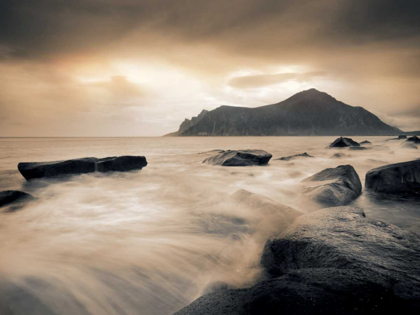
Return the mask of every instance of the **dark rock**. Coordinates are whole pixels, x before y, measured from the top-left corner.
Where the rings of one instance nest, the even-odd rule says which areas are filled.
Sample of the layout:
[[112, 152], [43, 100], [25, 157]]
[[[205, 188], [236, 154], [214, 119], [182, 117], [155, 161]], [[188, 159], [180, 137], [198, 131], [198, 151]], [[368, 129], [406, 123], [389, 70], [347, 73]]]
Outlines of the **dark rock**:
[[301, 216], [279, 236], [269, 240], [265, 246], [261, 262], [269, 278], [247, 289], [224, 290], [203, 296], [175, 314], [179, 315], [254, 314], [285, 314], [289, 315], [308, 314], [382, 314], [393, 312], [408, 314], [418, 313], [420, 309], [420, 237], [413, 233], [402, 230], [395, 226], [380, 222], [367, 220], [362, 209], [351, 207], [340, 207], [320, 210], [308, 215]]
[[336, 206], [345, 205], [360, 196], [362, 187], [359, 176], [355, 170], [351, 165], [341, 165], [335, 168], [328, 168], [314, 175], [303, 180], [302, 182], [305, 186], [303, 192], [308, 197], [324, 206]]
[[329, 148], [333, 148], [352, 147], [360, 147], [360, 144], [350, 138], [341, 137], [337, 139], [334, 142], [329, 145]]
[[21, 203], [36, 199], [33, 196], [27, 193], [20, 191], [13, 190], [9, 190], [7, 191], [1, 191], [0, 194], [0, 207], [1, 207], [14, 203]]
[[417, 144], [420, 143], [420, 138], [419, 138], [416, 136], [411, 136], [413, 137], [409, 137], [406, 141], [411, 142], [413, 142]]
[[47, 178], [60, 176], [85, 174], [97, 171], [101, 172], [116, 171], [129, 171], [139, 169], [141, 169], [147, 165], [146, 158], [141, 156], [123, 156], [119, 157], [109, 157], [100, 159], [94, 158], [86, 158], [48, 162], [41, 162], [19, 163], [18, 168], [20, 172], [26, 180], [41, 178]]
[[112, 171], [121, 172], [136, 170], [139, 170], [146, 166], [147, 166], [147, 162], [145, 156], [122, 156], [118, 157], [111, 157], [97, 160], [96, 168], [98, 172], [108, 172]]
[[365, 188], [376, 193], [386, 195], [409, 196], [415, 196], [420, 197], [420, 160], [413, 160], [413, 161], [391, 164], [370, 170], [366, 175]]
[[292, 155], [293, 156], [282, 157], [275, 160], [277, 160], [288, 161], [293, 160], [298, 158], [307, 157], [313, 158], [314, 157], [308, 154], [309, 153], [304, 152], [304, 153]]
[[373, 144], [369, 141], [366, 140], [361, 142], [360, 141], [360, 145], [371, 145]]
[[348, 158], [352, 156], [347, 154], [341, 153], [336, 153], [329, 158]]
[[265, 151], [261, 150], [228, 150], [217, 155], [207, 158], [202, 162], [215, 165], [228, 166], [243, 166], [260, 165], [264, 165], [268, 163], [272, 156], [271, 154]]
[[400, 135], [399, 134], [398, 139], [407, 139], [407, 136], [405, 135]]

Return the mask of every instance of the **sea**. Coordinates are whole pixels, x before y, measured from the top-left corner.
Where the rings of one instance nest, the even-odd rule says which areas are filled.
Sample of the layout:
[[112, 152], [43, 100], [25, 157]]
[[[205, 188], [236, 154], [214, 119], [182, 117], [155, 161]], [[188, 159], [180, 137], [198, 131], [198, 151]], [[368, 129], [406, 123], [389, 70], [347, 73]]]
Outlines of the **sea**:
[[[355, 168], [363, 184], [366, 172], [379, 166], [420, 158], [420, 150], [406, 149], [401, 146], [402, 140], [386, 141], [388, 137], [353, 137], [357, 141], [369, 140], [373, 145], [373, 149], [362, 151], [350, 151], [346, 149], [326, 149], [336, 137], [155, 137], [151, 138], [0, 138], [0, 190], [24, 190], [38, 199], [15, 211], [0, 210], [0, 314], [90, 314], [94, 315], [171, 314], [187, 305], [217, 283], [225, 283], [232, 288], [250, 287], [263, 276], [259, 263], [262, 250], [267, 239], [279, 232], [274, 216], [254, 207], [236, 203], [229, 196], [240, 189], [259, 194], [304, 213], [314, 211], [316, 206], [302, 196], [300, 182], [305, 178], [326, 168], [349, 164]], [[40, 162], [86, 157], [104, 157], [121, 155], [141, 155], [147, 157], [148, 165], [143, 170], [124, 173], [86, 174], [63, 180], [39, 180], [27, 182], [17, 170], [18, 162]], [[365, 191], [351, 205], [363, 208], [369, 219], [387, 222], [420, 234], [420, 205], [418, 201], [380, 198]], [[201, 163], [205, 158], [215, 154], [215, 149], [262, 149], [274, 155], [268, 165], [247, 167], [223, 167]], [[276, 158], [306, 152], [315, 157], [284, 161]], [[338, 152], [345, 156], [339, 158], [331, 157]]]

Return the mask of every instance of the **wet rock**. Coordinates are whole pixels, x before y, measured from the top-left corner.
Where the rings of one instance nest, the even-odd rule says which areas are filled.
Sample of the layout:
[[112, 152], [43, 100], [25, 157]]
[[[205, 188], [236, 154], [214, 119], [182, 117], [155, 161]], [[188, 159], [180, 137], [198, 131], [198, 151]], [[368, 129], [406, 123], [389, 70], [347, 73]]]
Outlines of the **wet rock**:
[[348, 158], [352, 156], [347, 154], [341, 153], [336, 153], [329, 158]]
[[361, 142], [360, 141], [360, 145], [372, 145], [372, 143], [370, 141], [366, 140]]
[[147, 162], [145, 156], [121, 156], [119, 157], [111, 157], [102, 159], [98, 159], [96, 165], [96, 170], [99, 172], [111, 172], [109, 171], [123, 172], [142, 169], [143, 167], [147, 166]]
[[408, 196], [420, 197], [420, 160], [413, 160], [413, 161], [391, 164], [370, 170], [366, 175], [365, 188], [373, 192], [378, 193], [383, 195]]
[[13, 190], [8, 190], [6, 191], [1, 191], [0, 194], [0, 207], [1, 207], [16, 203], [21, 203], [33, 200], [35, 199], [33, 196], [27, 193], [21, 191]]
[[405, 135], [400, 135], [399, 134], [398, 139], [407, 139], [407, 136]]
[[261, 150], [228, 150], [217, 155], [207, 158], [202, 162], [214, 165], [229, 166], [245, 166], [260, 165], [264, 165], [268, 163], [272, 156], [271, 154], [265, 151]]
[[359, 147], [360, 145], [360, 144], [350, 138], [342, 137], [338, 138], [334, 141], [334, 142], [329, 145], [329, 148], [333, 148], [350, 147]]
[[355, 170], [351, 165], [341, 165], [335, 168], [328, 168], [314, 175], [303, 180], [302, 183], [304, 185], [303, 194], [324, 206], [336, 206], [345, 205], [360, 196], [362, 187], [359, 176]]
[[277, 160], [288, 161], [300, 158], [305, 158], [307, 157], [312, 158], [314, 157], [308, 154], [309, 153], [304, 152], [304, 153], [292, 155], [293, 156], [282, 157], [275, 160]]
[[368, 150], [372, 148], [368, 147], [350, 147], [349, 150], [361, 150], [359, 151], [364, 150]]
[[354, 207], [339, 207], [320, 210], [308, 215], [301, 216], [280, 235], [269, 240], [264, 249], [261, 262], [269, 278], [247, 289], [226, 290], [204, 295], [177, 313], [177, 315], [220, 314], [381, 314], [392, 312], [414, 314], [420, 310], [420, 237], [413, 233], [402, 230], [395, 226], [381, 222], [368, 220], [362, 210]]
[[18, 163], [18, 169], [26, 180], [41, 178], [47, 178], [60, 176], [85, 174], [97, 171], [101, 172], [116, 171], [128, 171], [141, 169], [147, 165], [146, 157], [141, 156], [123, 156], [119, 157], [109, 157], [100, 159], [89, 157], [91, 158], [86, 158], [67, 160], [62, 161], [42, 162]]
[[417, 137], [417, 136], [413, 136], [406, 139], [408, 140], [405, 141], [412, 142], [418, 144], [420, 143], [420, 138]]

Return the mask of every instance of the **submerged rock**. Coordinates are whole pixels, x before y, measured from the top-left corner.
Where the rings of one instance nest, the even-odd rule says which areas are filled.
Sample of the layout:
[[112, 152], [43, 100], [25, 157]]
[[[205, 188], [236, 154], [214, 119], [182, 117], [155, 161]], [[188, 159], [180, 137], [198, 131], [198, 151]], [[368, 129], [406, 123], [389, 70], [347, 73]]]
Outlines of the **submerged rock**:
[[329, 158], [348, 158], [352, 156], [347, 154], [341, 153], [336, 153]]
[[402, 145], [402, 148], [409, 149], [418, 149], [418, 148], [415, 144], [409, 143], [404, 143], [404, 145]]
[[349, 150], [368, 150], [372, 148], [369, 147], [350, 147]]
[[410, 196], [420, 197], [420, 160], [413, 160], [413, 161], [391, 164], [370, 170], [366, 175], [365, 188], [376, 193], [385, 195]]
[[224, 290], [203, 296], [175, 314], [179, 315], [254, 314], [320, 314], [384, 314], [389, 312], [416, 313], [420, 308], [420, 237], [413, 233], [402, 230], [395, 226], [366, 219], [363, 210], [352, 207], [339, 207], [320, 210], [308, 215], [301, 216], [280, 235], [269, 240], [264, 249], [261, 262], [269, 278], [247, 289]]
[[21, 191], [13, 190], [8, 190], [6, 191], [1, 191], [0, 194], [0, 207], [6, 206], [13, 203], [21, 203], [36, 199], [33, 196], [27, 193]]
[[207, 158], [202, 162], [214, 165], [229, 166], [245, 166], [260, 165], [264, 165], [268, 163], [272, 156], [271, 154], [265, 151], [261, 150], [227, 150], [217, 155]]
[[360, 145], [372, 145], [372, 143], [370, 141], [366, 140], [361, 142], [360, 141]]
[[146, 157], [141, 156], [123, 156], [119, 157], [109, 157], [100, 159], [89, 157], [91, 158], [86, 158], [67, 160], [62, 161], [42, 162], [18, 163], [18, 169], [23, 176], [27, 180], [39, 178], [46, 178], [69, 175], [77, 175], [91, 173], [97, 171], [101, 172], [116, 171], [128, 171], [141, 169], [147, 165]]
[[413, 142], [417, 144], [420, 143], [420, 138], [419, 138], [416, 136], [411, 136], [413, 137], [409, 137], [406, 141], [411, 142]]
[[275, 160], [289, 161], [292, 160], [299, 158], [303, 158], [308, 157], [312, 158], [314, 157], [308, 154], [309, 153], [304, 152], [304, 153], [292, 155], [293, 156], [282, 157]]
[[407, 139], [407, 136], [405, 135], [400, 135], [399, 134], [398, 139]]
[[329, 145], [329, 148], [333, 148], [350, 147], [359, 147], [360, 145], [359, 143], [355, 141], [350, 138], [342, 137], [338, 138], [334, 141], [334, 142]]
[[355, 170], [351, 165], [341, 165], [335, 168], [328, 168], [314, 175], [303, 180], [304, 187], [303, 194], [324, 206], [336, 206], [345, 205], [360, 196], [362, 187], [359, 176]]

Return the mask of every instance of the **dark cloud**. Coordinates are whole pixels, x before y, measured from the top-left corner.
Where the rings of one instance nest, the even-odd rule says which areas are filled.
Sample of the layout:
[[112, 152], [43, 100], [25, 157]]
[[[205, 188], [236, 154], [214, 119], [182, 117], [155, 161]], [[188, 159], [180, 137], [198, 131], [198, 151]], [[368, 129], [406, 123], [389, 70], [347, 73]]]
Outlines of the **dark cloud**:
[[281, 83], [287, 81], [293, 80], [300, 81], [310, 81], [316, 77], [325, 76], [327, 72], [317, 71], [301, 73], [283, 73], [267, 75], [256, 75], [236, 77], [231, 79], [228, 84], [233, 87], [240, 88], [256, 88]]

